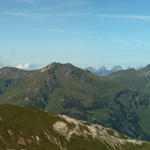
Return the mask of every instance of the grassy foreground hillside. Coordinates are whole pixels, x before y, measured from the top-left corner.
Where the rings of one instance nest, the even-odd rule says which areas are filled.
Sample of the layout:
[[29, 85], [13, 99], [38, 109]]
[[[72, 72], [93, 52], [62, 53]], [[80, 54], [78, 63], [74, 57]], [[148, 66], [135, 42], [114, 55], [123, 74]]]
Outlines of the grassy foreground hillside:
[[[109, 127], [114, 129], [121, 133], [125, 134], [131, 137], [144, 140], [150, 140], [150, 131], [146, 129], [148, 129], [149, 122], [145, 127], [146, 123], [141, 113], [143, 109], [146, 104], [150, 100], [150, 96], [136, 91], [121, 83], [117, 81], [110, 81], [101, 77], [98, 77], [87, 71], [85, 71], [70, 64], [65, 64], [53, 63], [40, 70], [33, 72], [29, 72], [27, 76], [23, 75], [20, 81], [16, 83], [16, 85], [10, 88], [0, 96], [0, 103], [2, 104], [6, 103], [11, 104], [40, 108], [56, 114], [63, 114], [77, 119], [84, 120], [94, 123], [100, 124], [106, 127]], [[7, 75], [10, 79], [9, 74]]]
[[57, 115], [53, 115], [50, 113], [41, 110], [30, 108], [26, 108], [18, 106], [10, 105], [0, 105], [0, 149], [3, 150], [15, 149], [16, 150], [24, 149], [29, 150], [88, 150], [150, 150], [150, 143], [141, 141], [133, 140], [123, 135], [118, 134], [117, 132], [111, 129], [102, 127], [103, 126], [91, 124], [87, 122], [79, 121], [65, 116]]

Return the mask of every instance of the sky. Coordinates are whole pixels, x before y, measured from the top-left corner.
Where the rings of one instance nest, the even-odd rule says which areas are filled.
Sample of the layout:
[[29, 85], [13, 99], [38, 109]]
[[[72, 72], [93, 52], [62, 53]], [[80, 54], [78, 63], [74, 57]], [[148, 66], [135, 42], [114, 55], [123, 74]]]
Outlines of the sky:
[[120, 65], [123, 67], [136, 67], [150, 64], [150, 8], [149, 10], [150, 0], [4, 0], [6, 1], [0, 0], [0, 67], [9, 66], [17, 67], [23, 69], [35, 69], [43, 67], [53, 62], [70, 63], [79, 67], [84, 68], [90, 66], [97, 68], [101, 66], [111, 67], [116, 65]]

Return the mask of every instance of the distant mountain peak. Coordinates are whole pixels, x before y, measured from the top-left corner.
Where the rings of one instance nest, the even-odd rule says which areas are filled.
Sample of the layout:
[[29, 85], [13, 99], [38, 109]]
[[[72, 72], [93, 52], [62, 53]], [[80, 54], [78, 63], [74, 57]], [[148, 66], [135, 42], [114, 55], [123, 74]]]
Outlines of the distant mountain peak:
[[124, 69], [120, 66], [115, 66], [110, 70], [117, 71], [119, 71]]
[[122, 70], [124, 69], [120, 66], [115, 66], [111, 68], [113, 69], [108, 69], [104, 66], [100, 67], [99, 69], [97, 69], [90, 67], [89, 67], [85, 69], [99, 76], [106, 76], [114, 72], [117, 72]]
[[105, 66], [103, 66], [101, 67], [97, 70], [97, 72], [107, 70]]

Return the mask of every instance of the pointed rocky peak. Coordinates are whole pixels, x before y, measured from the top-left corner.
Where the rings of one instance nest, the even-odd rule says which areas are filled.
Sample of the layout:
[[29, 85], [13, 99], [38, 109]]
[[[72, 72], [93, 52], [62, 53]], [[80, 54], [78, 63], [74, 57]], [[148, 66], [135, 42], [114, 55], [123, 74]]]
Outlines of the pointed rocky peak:
[[105, 66], [100, 67], [97, 71], [98, 71], [98, 72], [107, 70]]
[[143, 69], [145, 67], [142, 66], [140, 66], [135, 69], [138, 71], [139, 71]]
[[114, 66], [111, 70], [114, 72], [120, 71], [124, 69], [120, 66]]
[[71, 64], [70, 63], [64, 64], [59, 63], [53, 62], [55, 63], [52, 63], [49, 65], [45, 67], [41, 70], [41, 74], [42, 73], [46, 71], [49, 71], [49, 73], [54, 73], [56, 70], [61, 72], [62, 73], [66, 76], [69, 76], [73, 69], [74, 68], [76, 68]]

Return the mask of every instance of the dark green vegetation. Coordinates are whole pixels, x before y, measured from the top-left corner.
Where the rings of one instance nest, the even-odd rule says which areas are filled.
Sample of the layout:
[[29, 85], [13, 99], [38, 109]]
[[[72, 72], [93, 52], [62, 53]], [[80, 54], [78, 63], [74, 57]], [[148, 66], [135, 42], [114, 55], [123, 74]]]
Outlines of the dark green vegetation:
[[40, 110], [36, 109], [10, 105], [0, 105], [0, 149], [3, 150], [13, 149], [18, 150], [22, 149], [33, 150], [150, 150], [150, 143], [133, 140], [125, 136], [119, 134], [115, 131], [111, 129], [104, 128], [101, 126], [91, 124], [86, 122], [79, 121], [69, 118], [65, 116], [57, 116], [47, 112]]
[[[135, 89], [140, 92], [143, 92], [143, 95], [150, 95], [150, 65], [148, 65], [142, 69], [137, 71], [138, 70], [133, 69], [121, 71], [114, 73], [113, 73], [107, 77], [107, 79], [115, 81], [119, 81]], [[140, 126], [144, 129], [143, 130], [149, 134], [150, 132], [150, 127], [149, 129], [150, 123], [150, 100], [145, 97], [145, 98], [138, 101], [136, 105], [137, 105], [133, 110], [138, 117]]]
[[[56, 114], [64, 114], [77, 119], [84, 120], [94, 123], [100, 124], [106, 127], [110, 127], [122, 133], [134, 138], [145, 140], [150, 140], [150, 131], [149, 127], [150, 123], [149, 114], [150, 114], [149, 107], [150, 95], [135, 90], [127, 85], [123, 84], [119, 81], [111, 81], [102, 77], [98, 77], [87, 71], [80, 69], [69, 64], [64, 64], [54, 63], [44, 68], [33, 72], [16, 69], [15, 74], [17, 79], [15, 83], [9, 83], [9, 89], [1, 87], [2, 92], [0, 98], [0, 103], [2, 104], [6, 103], [25, 106], [31, 107], [35, 107], [43, 109]], [[9, 68], [5, 68], [0, 70], [0, 81], [6, 82], [8, 80], [14, 80], [13, 71]], [[5, 72], [9, 70], [9, 73]]]

